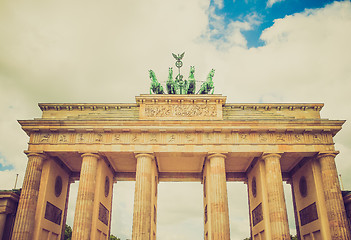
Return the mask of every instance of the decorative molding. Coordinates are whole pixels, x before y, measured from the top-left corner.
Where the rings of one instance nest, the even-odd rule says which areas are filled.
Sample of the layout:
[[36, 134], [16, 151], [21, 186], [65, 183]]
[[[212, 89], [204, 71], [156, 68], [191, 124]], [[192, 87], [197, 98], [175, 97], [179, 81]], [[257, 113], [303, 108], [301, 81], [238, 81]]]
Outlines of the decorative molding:
[[160, 118], [166, 117], [185, 118], [190, 118], [199, 117], [214, 118], [218, 117], [217, 112], [217, 105], [213, 104], [205, 105], [206, 104], [200, 105], [189, 104], [183, 105], [150, 105], [146, 104], [145, 107], [145, 117], [148, 118], [155, 118], [153, 117]]
[[62, 132], [42, 133], [36, 132], [31, 134], [30, 144], [42, 145], [51, 144], [63, 145], [76, 144], [91, 144], [95, 145], [106, 144], [118, 145], [123, 144], [139, 145], [140, 144], [157, 145], [161, 144], [174, 145], [180, 144], [185, 145], [200, 145], [204, 144], [225, 145], [245, 144], [250, 145], [307, 145], [320, 145], [333, 144], [332, 134], [328, 132], [315, 133], [311, 132], [297, 133], [293, 132], [222, 132], [217, 131], [213, 132], [204, 132], [196, 131], [192, 132], [166, 131], [146, 132], [142, 131], [138, 132], [125, 131], [115, 132]]

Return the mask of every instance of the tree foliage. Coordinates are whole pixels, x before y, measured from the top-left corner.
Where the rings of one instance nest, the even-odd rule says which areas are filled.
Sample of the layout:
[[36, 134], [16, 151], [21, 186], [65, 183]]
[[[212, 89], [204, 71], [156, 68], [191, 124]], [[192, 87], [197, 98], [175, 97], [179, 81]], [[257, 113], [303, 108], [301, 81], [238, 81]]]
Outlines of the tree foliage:
[[72, 230], [70, 226], [66, 224], [65, 227], [65, 233], [64, 240], [71, 240], [72, 234]]
[[115, 236], [111, 234], [110, 236], [110, 240], [120, 240], [122, 239], [118, 238]]

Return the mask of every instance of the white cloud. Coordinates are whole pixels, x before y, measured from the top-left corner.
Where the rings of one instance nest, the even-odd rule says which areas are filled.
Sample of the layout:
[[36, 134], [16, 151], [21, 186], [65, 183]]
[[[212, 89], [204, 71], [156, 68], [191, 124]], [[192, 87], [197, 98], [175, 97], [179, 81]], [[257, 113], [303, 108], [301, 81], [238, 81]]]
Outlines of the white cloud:
[[267, 3], [267, 7], [272, 7], [273, 5], [273, 4], [284, 1], [285, 0], [268, 0]]
[[224, 6], [223, 0], [214, 0], [214, 2], [215, 6], [219, 9], [222, 9]]
[[[23, 152], [27, 147], [28, 138], [15, 120], [41, 117], [37, 102], [134, 102], [134, 96], [148, 92], [149, 82], [147, 69], [154, 69], [160, 81], [166, 80], [168, 68], [175, 63], [170, 53], [186, 51], [183, 70], [187, 73], [190, 65], [196, 65], [195, 77], [199, 80], [204, 79], [212, 67], [216, 69], [215, 79], [215, 92], [228, 96], [227, 102], [249, 102], [268, 101], [291, 102], [325, 102], [321, 117], [333, 119], [351, 119], [350, 105], [351, 71], [349, 64], [351, 60], [351, 2], [336, 2], [321, 9], [311, 10], [276, 20], [272, 27], [264, 31], [261, 37], [267, 45], [257, 48], [246, 49], [246, 41], [241, 32], [252, 28], [260, 19], [253, 15], [240, 22], [232, 22], [225, 27], [223, 17], [215, 15], [205, 1], [176, 1], [171, 4], [165, 1], [136, 1], [125, 3], [121, 1], [106, 1], [102, 3], [62, 1], [58, 2], [38, 1], [32, 3], [8, 1], [0, 2], [0, 131], [0, 152], [16, 169], [0, 173], [0, 188], [12, 188], [17, 172], [23, 180], [27, 159]], [[167, 240], [166, 233], [188, 232], [192, 239], [201, 238], [200, 207], [194, 210], [193, 216], [162, 213], [165, 225], [158, 228], [158, 239]], [[351, 178], [347, 177], [351, 169], [351, 164], [348, 158], [351, 152], [351, 125], [347, 122], [342, 130], [335, 138], [336, 146], [341, 152], [336, 161], [343, 176], [345, 187], [351, 185]], [[120, 183], [115, 185], [114, 209], [112, 230], [118, 229], [120, 216], [129, 217], [126, 221], [130, 223], [130, 212], [133, 190], [119, 190]], [[238, 234], [237, 226], [247, 226], [247, 207], [240, 209], [230, 200], [232, 229], [231, 234]], [[123, 225], [114, 235], [131, 233], [131, 226]], [[178, 206], [173, 205], [173, 209], [189, 209], [184, 201]], [[213, 30], [208, 30], [208, 13], [213, 21]], [[74, 207], [70, 207], [68, 219], [72, 222]], [[166, 223], [173, 220], [178, 223], [168, 229]], [[239, 234], [249, 236], [248, 227]], [[211, 37], [217, 34], [224, 34], [217, 40]], [[244, 205], [244, 197], [235, 203]], [[160, 196], [160, 207], [165, 204]], [[72, 187], [73, 200], [76, 187]], [[126, 212], [121, 211], [124, 207], [130, 209]], [[190, 189], [185, 194], [193, 194]], [[172, 206], [163, 208], [171, 210]]]
[[218, 49], [223, 50], [227, 50], [234, 47], [247, 48], [247, 41], [242, 33], [245, 31], [252, 30], [254, 26], [258, 26], [261, 22], [260, 17], [254, 12], [249, 14], [244, 17], [242, 21], [236, 21], [225, 19], [225, 17], [221, 15], [215, 14], [215, 7], [211, 6], [209, 8], [209, 23], [208, 27], [202, 37], [208, 41], [214, 44]]

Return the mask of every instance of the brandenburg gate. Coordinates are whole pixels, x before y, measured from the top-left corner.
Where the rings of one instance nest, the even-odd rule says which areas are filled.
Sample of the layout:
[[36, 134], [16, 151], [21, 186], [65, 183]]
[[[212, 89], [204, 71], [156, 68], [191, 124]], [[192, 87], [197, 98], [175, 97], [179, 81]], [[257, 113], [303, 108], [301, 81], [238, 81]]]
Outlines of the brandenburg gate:
[[351, 239], [334, 159], [338, 153], [334, 147], [333, 137], [341, 128], [345, 121], [322, 119], [319, 114], [324, 104], [238, 104], [226, 103], [226, 97], [218, 94], [179, 95], [145, 94], [136, 97], [136, 103], [126, 104], [38, 104], [42, 111], [42, 118], [18, 121], [30, 138], [27, 152], [28, 161], [12, 239], [61, 239], [65, 225], [70, 185], [73, 181], [79, 180], [72, 239], [108, 239], [111, 225], [113, 183], [120, 181], [136, 181], [135, 187], [132, 240], [147, 240], [156, 239], [157, 214], [157, 185], [163, 181], [194, 181], [203, 183], [204, 238], [210, 240], [230, 239], [230, 217], [228, 211], [227, 181], [241, 181], [247, 183], [251, 235], [254, 240], [289, 240], [290, 236], [283, 187], [283, 180], [291, 184], [297, 232], [300, 238], [306, 240], [324, 240]]

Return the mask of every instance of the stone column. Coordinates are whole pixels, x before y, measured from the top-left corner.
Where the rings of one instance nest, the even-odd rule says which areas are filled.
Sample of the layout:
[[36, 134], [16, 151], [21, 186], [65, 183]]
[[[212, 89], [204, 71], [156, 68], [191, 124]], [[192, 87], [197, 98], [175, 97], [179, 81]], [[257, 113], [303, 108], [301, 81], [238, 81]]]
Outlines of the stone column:
[[0, 213], [0, 239], [4, 238], [3, 237], [4, 230], [6, 221], [7, 215], [6, 213]]
[[94, 203], [96, 182], [97, 164], [99, 157], [97, 154], [86, 153], [82, 155], [82, 162], [78, 192], [75, 212], [74, 221], [73, 231], [72, 236], [72, 240], [90, 240], [92, 221]]
[[215, 153], [208, 156], [210, 167], [208, 178], [210, 179], [209, 183], [210, 185], [209, 187], [210, 191], [208, 194], [210, 200], [211, 228], [211, 239], [216, 240], [230, 240], [229, 214], [228, 209], [227, 188], [226, 181], [225, 162], [226, 156], [222, 154]]
[[323, 185], [325, 201], [331, 234], [332, 239], [349, 240], [350, 238], [350, 231], [348, 225], [345, 208], [342, 196], [339, 182], [335, 162], [335, 157], [337, 153], [333, 152], [327, 153], [320, 153], [317, 157], [319, 160], [321, 168], [322, 181]]
[[152, 210], [153, 206], [151, 206], [152, 198], [152, 171], [154, 156], [150, 154], [137, 154], [136, 157], [137, 161], [136, 178], [135, 188], [134, 203], [133, 223], [132, 236], [132, 240], [143, 240], [150, 239], [151, 229], [151, 220]]
[[290, 240], [289, 226], [288, 223], [287, 213], [284, 194], [280, 161], [281, 155], [274, 153], [263, 154], [262, 158], [265, 162], [266, 178], [268, 202], [269, 216], [272, 240]]
[[44, 154], [36, 153], [27, 153], [28, 161], [27, 166], [20, 197], [14, 228], [12, 238], [14, 240], [22, 240], [32, 239], [34, 230], [35, 220], [35, 216], [39, 191], [41, 177], [44, 159], [46, 158]]

